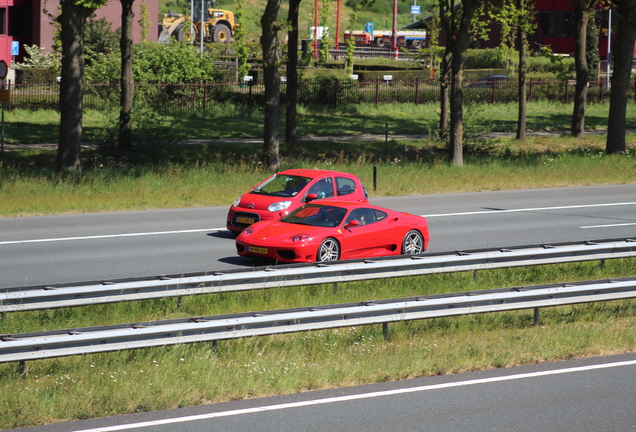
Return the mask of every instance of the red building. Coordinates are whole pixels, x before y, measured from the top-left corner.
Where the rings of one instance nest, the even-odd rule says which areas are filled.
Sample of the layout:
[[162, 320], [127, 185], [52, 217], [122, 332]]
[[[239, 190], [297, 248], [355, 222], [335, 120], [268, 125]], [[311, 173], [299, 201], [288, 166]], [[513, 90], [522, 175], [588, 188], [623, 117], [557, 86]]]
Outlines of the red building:
[[[575, 14], [572, 0], [535, 0], [537, 26], [535, 34], [529, 37], [532, 51], [538, 51], [542, 45], [550, 47], [553, 53], [560, 54], [573, 55], [575, 48]], [[599, 11], [595, 17], [597, 30], [599, 31], [599, 55], [603, 59], [607, 58], [609, 11]], [[472, 44], [474, 48], [492, 48], [500, 45], [501, 36], [496, 23], [489, 26], [489, 41], [476, 41]], [[425, 28], [427, 23], [430, 19], [426, 18], [418, 22], [405, 26], [410, 29]], [[611, 32], [612, 44], [618, 30], [615, 17], [611, 25]], [[442, 31], [440, 37], [440, 44], [444, 46], [446, 39]], [[496, 6], [501, 6], [501, 0], [489, 0]], [[636, 48], [634, 54], [636, 55]]]
[[[24, 45], [37, 45], [45, 48], [47, 52], [52, 51], [55, 28], [51, 14], [57, 16], [59, 12], [59, 0], [0, 0], [0, 59], [5, 61], [9, 65], [15, 61], [22, 61], [25, 54]], [[157, 26], [158, 10], [158, 0], [138, 0], [133, 3], [134, 14], [133, 35], [135, 44], [141, 42], [141, 27], [139, 23], [141, 16], [141, 4], [146, 5], [150, 26], [146, 40], [156, 41], [158, 36]], [[104, 18], [110, 22], [113, 30], [121, 27], [121, 3], [116, 0], [111, 0], [104, 6], [96, 11], [96, 19]], [[17, 43], [18, 55], [14, 55]]]

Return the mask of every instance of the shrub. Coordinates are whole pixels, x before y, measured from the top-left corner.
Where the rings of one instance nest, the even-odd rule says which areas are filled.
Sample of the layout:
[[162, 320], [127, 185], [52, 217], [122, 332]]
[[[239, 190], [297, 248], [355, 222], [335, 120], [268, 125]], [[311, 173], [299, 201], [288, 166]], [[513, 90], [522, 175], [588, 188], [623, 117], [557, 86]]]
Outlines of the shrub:
[[[218, 81], [223, 77], [213, 64], [213, 56], [208, 52], [200, 54], [197, 47], [185, 43], [173, 42], [165, 44], [160, 44], [153, 42], [144, 42], [133, 46], [133, 74], [135, 82], [140, 84], [149, 83], [183, 83], [198, 80], [207, 80]], [[121, 79], [121, 61], [119, 55], [102, 55], [94, 59], [91, 67], [86, 69], [85, 78], [86, 82], [99, 84]]]

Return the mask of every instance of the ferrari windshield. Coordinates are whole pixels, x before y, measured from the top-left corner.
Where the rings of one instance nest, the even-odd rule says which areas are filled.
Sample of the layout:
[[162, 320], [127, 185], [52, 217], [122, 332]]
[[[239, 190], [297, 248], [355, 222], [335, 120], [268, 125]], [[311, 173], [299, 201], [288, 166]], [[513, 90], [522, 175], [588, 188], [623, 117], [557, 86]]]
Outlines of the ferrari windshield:
[[299, 176], [276, 174], [252, 190], [251, 193], [265, 195], [281, 197], [291, 197], [295, 196], [307, 185], [311, 178]]
[[281, 220], [288, 223], [325, 227], [335, 227], [341, 224], [347, 212], [347, 210], [343, 208], [332, 206], [316, 204], [307, 204], [292, 212]]

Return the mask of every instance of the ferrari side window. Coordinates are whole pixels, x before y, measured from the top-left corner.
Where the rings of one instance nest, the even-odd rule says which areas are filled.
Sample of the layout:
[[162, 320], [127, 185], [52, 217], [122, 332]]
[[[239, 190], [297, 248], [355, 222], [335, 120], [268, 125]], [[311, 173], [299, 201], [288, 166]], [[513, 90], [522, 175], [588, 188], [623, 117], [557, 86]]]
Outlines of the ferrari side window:
[[359, 208], [352, 211], [348, 217], [346, 223], [348, 223], [353, 220], [357, 220], [360, 226], [368, 225], [376, 221], [375, 216], [372, 209], [364, 208]]
[[352, 193], [355, 191], [356, 187], [355, 181], [351, 179], [342, 177], [336, 177], [336, 183], [337, 187], [338, 195], [347, 195]]
[[376, 221], [378, 221], [382, 220], [387, 217], [387, 215], [386, 213], [376, 209], [375, 209], [371, 211], [373, 211], [375, 218]]

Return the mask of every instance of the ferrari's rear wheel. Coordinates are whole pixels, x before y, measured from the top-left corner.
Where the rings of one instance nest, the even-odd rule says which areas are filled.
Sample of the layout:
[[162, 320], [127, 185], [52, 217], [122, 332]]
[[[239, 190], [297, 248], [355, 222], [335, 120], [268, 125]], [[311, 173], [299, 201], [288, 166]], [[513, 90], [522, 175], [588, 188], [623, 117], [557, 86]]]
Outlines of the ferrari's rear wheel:
[[410, 255], [422, 253], [424, 249], [424, 244], [422, 235], [419, 231], [415, 230], [410, 230], [405, 236], [403, 241], [402, 250], [402, 254], [406, 254]]
[[337, 241], [333, 238], [326, 238], [321, 244], [318, 250], [316, 262], [336, 261], [340, 258], [340, 247]]

